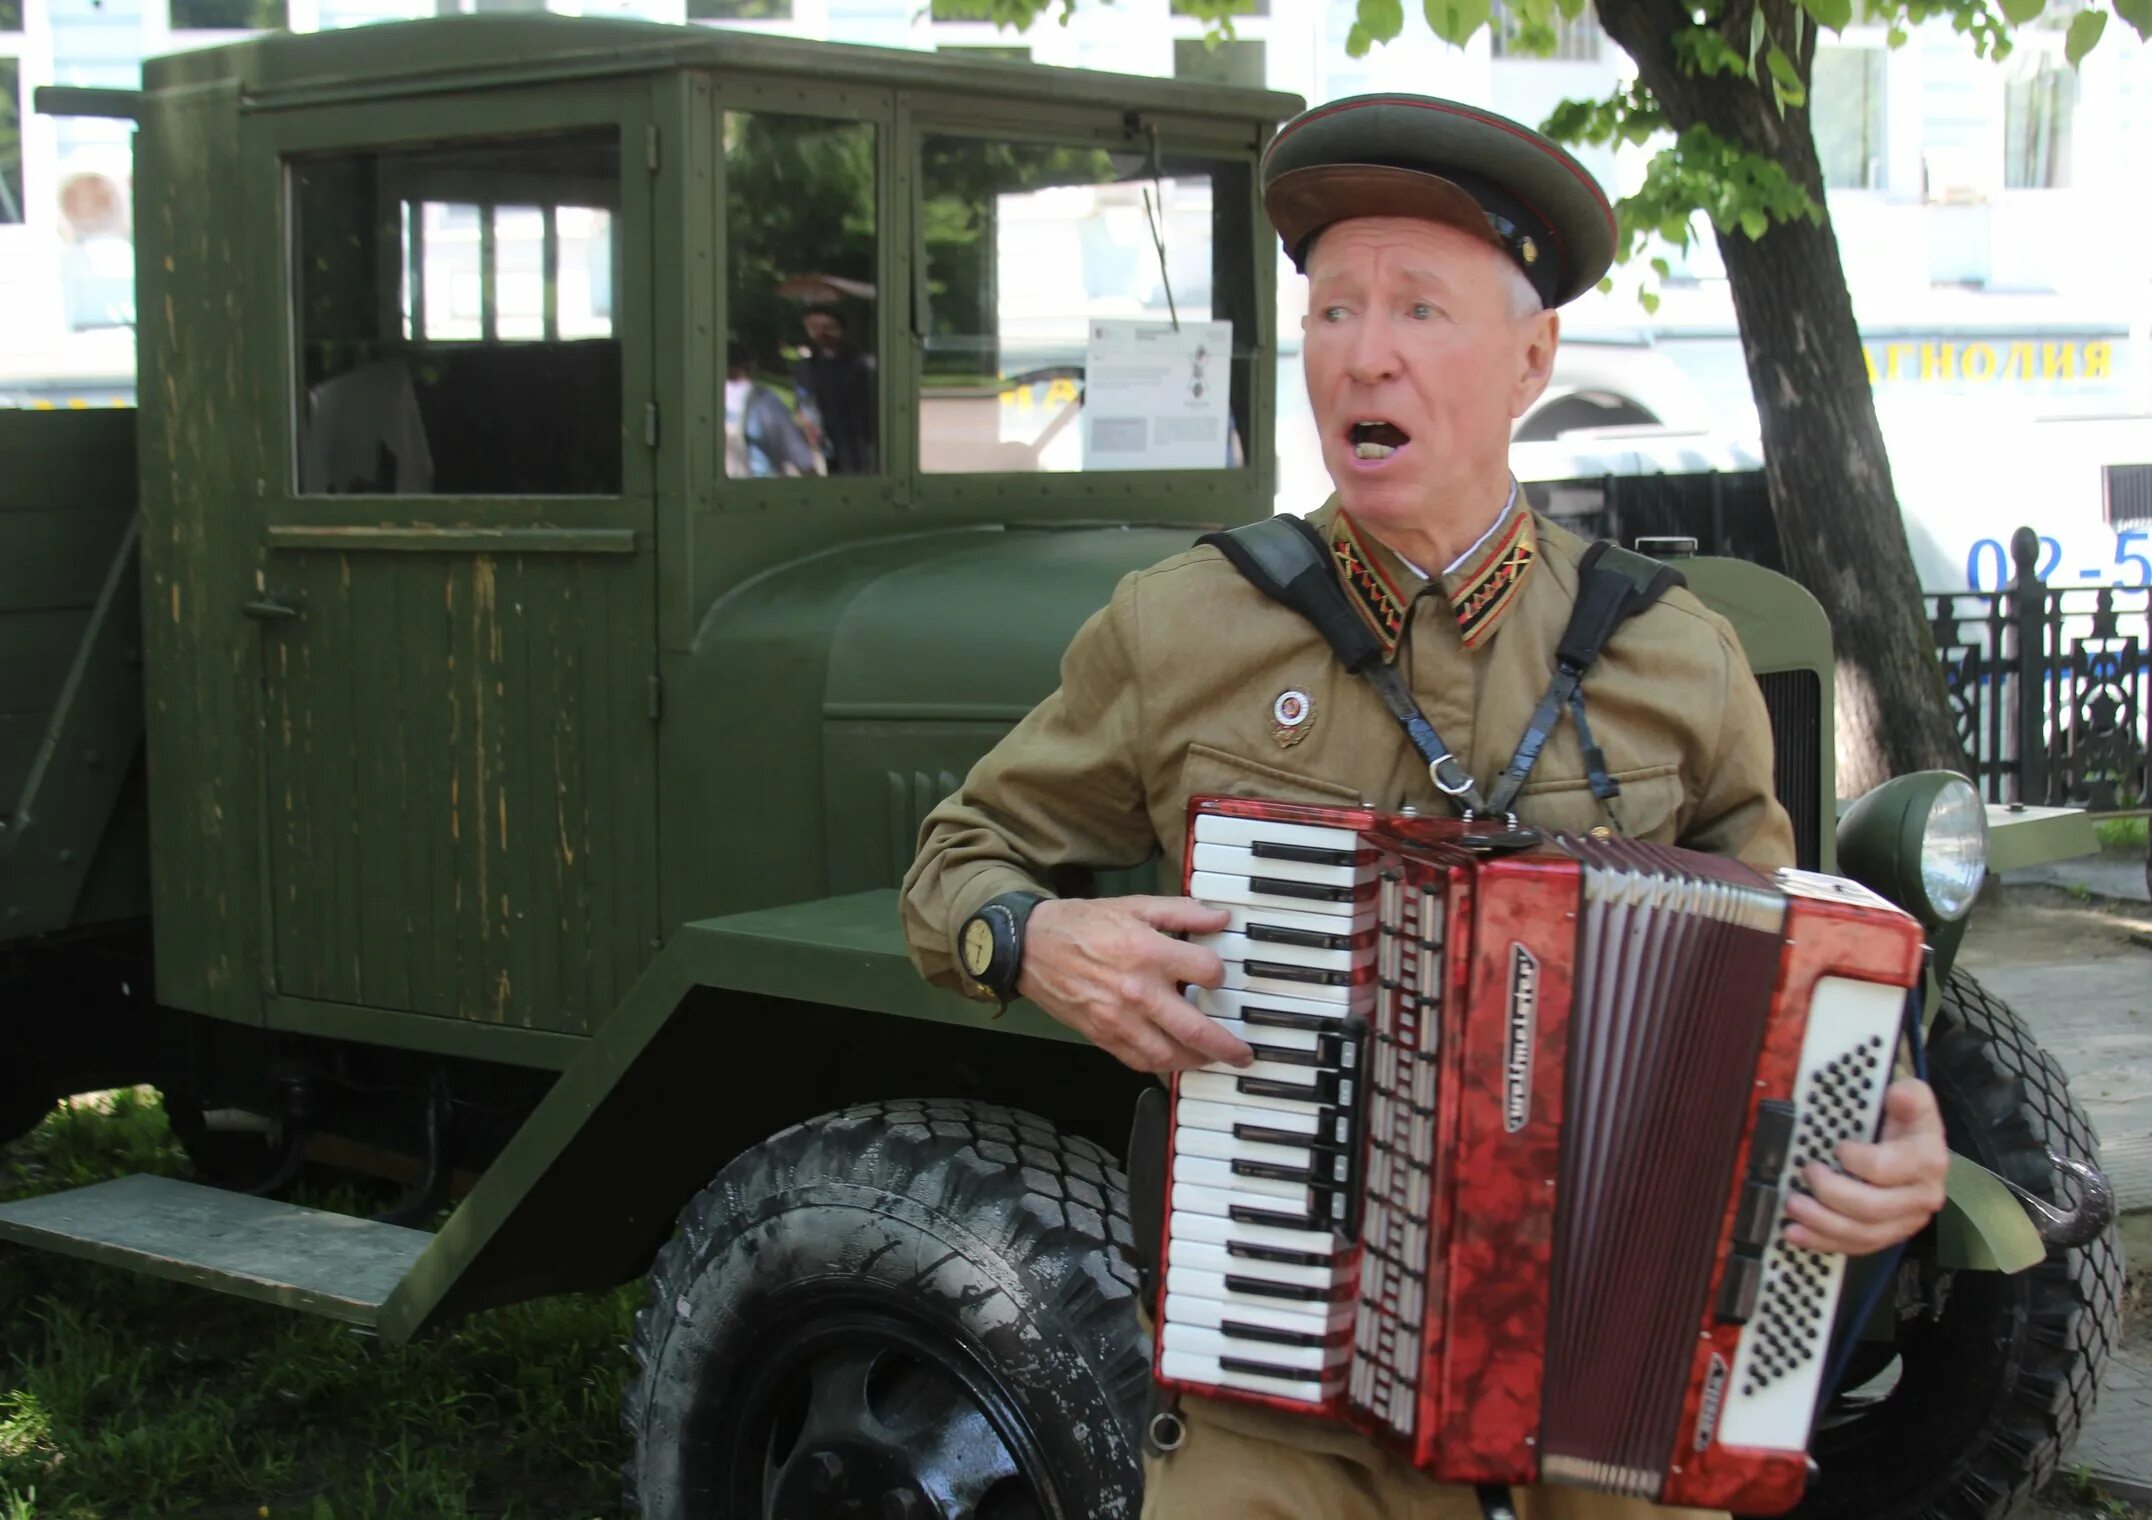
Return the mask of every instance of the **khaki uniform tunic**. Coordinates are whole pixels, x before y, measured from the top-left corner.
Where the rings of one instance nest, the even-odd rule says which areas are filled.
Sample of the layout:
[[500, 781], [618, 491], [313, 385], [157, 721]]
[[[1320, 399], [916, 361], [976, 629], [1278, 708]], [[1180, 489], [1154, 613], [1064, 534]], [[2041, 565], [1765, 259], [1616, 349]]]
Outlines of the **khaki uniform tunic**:
[[[1054, 867], [1135, 867], [1160, 851], [1178, 880], [1190, 798], [1207, 793], [1454, 812], [1370, 686], [1342, 668], [1310, 624], [1250, 586], [1216, 549], [1202, 546], [1126, 577], [1066, 650], [1059, 687], [973, 768], [961, 789], [930, 814], [901, 902], [910, 953], [929, 980], [980, 997], [959, 973], [954, 934], [969, 914], [1000, 892], [1040, 886]], [[1525, 824], [1577, 832], [1608, 823], [1635, 837], [1739, 857], [1765, 869], [1793, 862], [1791, 823], [1773, 796], [1773, 741], [1763, 701], [1730, 625], [1680, 588], [1620, 627], [1584, 681], [1589, 723], [1621, 794], [1605, 806], [1589, 790], [1576, 729], [1565, 713], [1514, 807]], [[1460, 567], [1427, 581], [1331, 503], [1310, 518], [1331, 544], [1335, 569], [1437, 731], [1486, 792], [1509, 760], [1550, 677], [1575, 596], [1583, 541], [1515, 506]], [[1146, 1517], [1477, 1520], [1471, 1492], [1433, 1484], [1359, 1434], [1241, 1404], [1188, 1399], [1188, 1443], [1150, 1467]], [[1526, 1520], [1580, 1520], [1682, 1513], [1585, 1492], [1548, 1488], [1520, 1494]]]

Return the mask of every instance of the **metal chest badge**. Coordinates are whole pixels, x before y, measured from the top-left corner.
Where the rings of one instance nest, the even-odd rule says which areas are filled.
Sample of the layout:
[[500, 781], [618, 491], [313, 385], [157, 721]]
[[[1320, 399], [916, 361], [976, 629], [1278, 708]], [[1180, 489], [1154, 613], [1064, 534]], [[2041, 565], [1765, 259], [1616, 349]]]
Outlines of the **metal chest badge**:
[[1273, 738], [1282, 747], [1289, 748], [1299, 743], [1311, 731], [1315, 714], [1312, 699], [1307, 692], [1297, 689], [1288, 689], [1277, 696], [1272, 706]]

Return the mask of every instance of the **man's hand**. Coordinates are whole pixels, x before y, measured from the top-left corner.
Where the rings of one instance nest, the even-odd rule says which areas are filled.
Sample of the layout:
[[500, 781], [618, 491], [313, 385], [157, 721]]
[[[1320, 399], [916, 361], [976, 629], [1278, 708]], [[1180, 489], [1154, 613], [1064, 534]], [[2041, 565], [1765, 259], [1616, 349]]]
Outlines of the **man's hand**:
[[1803, 1175], [1814, 1196], [1791, 1193], [1785, 1205], [1790, 1222], [1784, 1237], [1789, 1244], [1806, 1249], [1855, 1255], [1873, 1253], [1908, 1239], [1924, 1227], [1944, 1203], [1948, 1155], [1942, 1121], [1931, 1089], [1922, 1081], [1901, 1078], [1885, 1094], [1883, 1137], [1876, 1143], [1846, 1141], [1838, 1147], [1838, 1158], [1848, 1176], [1812, 1161]]
[[1026, 924], [1019, 992], [1131, 1068], [1156, 1073], [1191, 1069], [1223, 1061], [1243, 1066], [1254, 1058], [1248, 1047], [1180, 995], [1178, 983], [1217, 988], [1223, 977], [1223, 964], [1216, 952], [1169, 937], [1174, 933], [1208, 933], [1224, 929], [1230, 915], [1183, 897], [1130, 896], [1110, 899], [1050, 899], [1036, 904]]

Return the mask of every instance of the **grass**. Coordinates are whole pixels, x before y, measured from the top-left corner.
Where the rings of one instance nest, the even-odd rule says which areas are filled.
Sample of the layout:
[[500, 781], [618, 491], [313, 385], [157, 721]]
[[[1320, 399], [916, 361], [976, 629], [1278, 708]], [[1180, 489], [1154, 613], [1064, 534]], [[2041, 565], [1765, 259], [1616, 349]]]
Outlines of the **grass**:
[[2098, 840], [2103, 850], [2120, 851], [2126, 850], [2142, 852], [2147, 848], [2149, 820], [2145, 817], [2096, 819], [2095, 828]]
[[[617, 1416], [635, 1289], [558, 1298], [487, 1313], [417, 1345], [392, 1346], [338, 1324], [87, 1263], [0, 1245], [0, 1520], [113, 1520], [143, 1516], [222, 1520], [432, 1520], [436, 1517], [592, 1517], [617, 1515], [622, 1444]], [[134, 1172], [187, 1173], [153, 1093], [137, 1089], [58, 1111], [31, 1135], [0, 1152], [0, 1199], [47, 1192]], [[357, 1194], [317, 1193], [301, 1201], [350, 1211], [361, 1206]]]

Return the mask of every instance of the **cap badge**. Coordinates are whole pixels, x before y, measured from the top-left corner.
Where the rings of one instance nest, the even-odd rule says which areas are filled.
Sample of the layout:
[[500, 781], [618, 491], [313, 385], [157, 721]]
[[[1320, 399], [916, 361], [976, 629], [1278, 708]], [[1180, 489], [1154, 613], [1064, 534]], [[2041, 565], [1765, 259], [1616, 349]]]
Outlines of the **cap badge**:
[[1277, 696], [1272, 707], [1273, 737], [1281, 747], [1292, 747], [1301, 741], [1311, 729], [1314, 712], [1311, 696], [1299, 689], [1288, 689]]
[[1520, 241], [1519, 252], [1523, 262], [1527, 265], [1535, 264], [1538, 257], [1538, 250], [1536, 242], [1532, 237], [1526, 236]]

